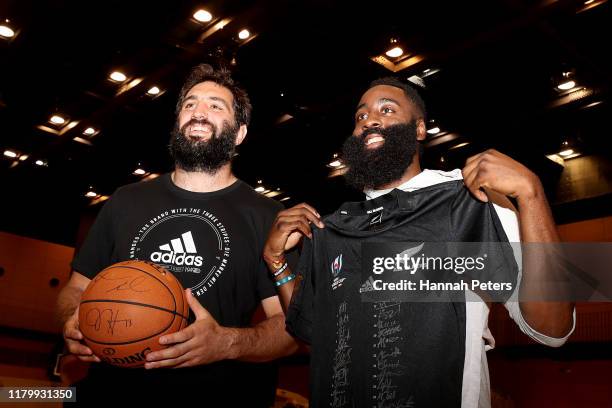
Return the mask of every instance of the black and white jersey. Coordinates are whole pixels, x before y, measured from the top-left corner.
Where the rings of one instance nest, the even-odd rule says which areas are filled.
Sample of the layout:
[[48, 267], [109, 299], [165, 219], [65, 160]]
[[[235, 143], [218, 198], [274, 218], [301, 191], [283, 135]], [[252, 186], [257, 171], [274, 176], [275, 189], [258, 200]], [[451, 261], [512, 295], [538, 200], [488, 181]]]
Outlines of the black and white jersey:
[[[311, 404], [315, 407], [443, 407], [461, 406], [463, 369], [465, 352], [466, 314], [465, 302], [433, 302], [363, 301], [362, 293], [367, 282], [362, 273], [361, 248], [364, 243], [419, 242], [508, 242], [492, 204], [480, 202], [472, 197], [461, 181], [451, 181], [409, 192], [394, 190], [383, 196], [365, 202], [347, 203], [325, 219], [325, 229], [313, 228], [313, 240], [306, 240], [297, 270], [298, 282], [287, 315], [287, 328], [289, 332], [311, 345]], [[498, 263], [506, 266], [507, 273], [516, 275], [517, 267], [510, 246], [505, 244], [496, 257]]]

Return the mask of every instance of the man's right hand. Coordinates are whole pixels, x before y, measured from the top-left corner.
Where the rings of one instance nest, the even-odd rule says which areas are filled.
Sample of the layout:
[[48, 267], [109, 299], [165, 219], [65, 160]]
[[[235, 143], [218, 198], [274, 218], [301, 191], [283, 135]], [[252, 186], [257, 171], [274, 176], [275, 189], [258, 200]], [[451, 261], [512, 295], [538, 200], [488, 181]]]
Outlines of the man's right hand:
[[266, 243], [264, 247], [264, 259], [278, 259], [282, 257], [286, 251], [291, 249], [297, 245], [304, 235], [312, 239], [312, 234], [310, 224], [313, 223], [320, 228], [324, 228], [324, 225], [318, 212], [312, 207], [304, 202], [291, 208], [279, 212], [272, 226]]
[[92, 350], [82, 343], [83, 335], [79, 329], [79, 319], [78, 321], [79, 308], [77, 307], [75, 311], [65, 323], [63, 329], [63, 336], [67, 347], [70, 353], [77, 356], [81, 361], [90, 362], [100, 362], [99, 358], [93, 354]]

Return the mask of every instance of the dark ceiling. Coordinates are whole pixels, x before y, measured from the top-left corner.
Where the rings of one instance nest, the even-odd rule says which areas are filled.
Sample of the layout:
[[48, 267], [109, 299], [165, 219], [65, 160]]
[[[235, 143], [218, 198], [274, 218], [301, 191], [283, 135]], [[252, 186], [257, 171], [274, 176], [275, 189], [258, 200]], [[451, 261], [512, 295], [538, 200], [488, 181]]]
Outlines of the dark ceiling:
[[[0, 156], [1, 205], [0, 229], [73, 245], [81, 214], [88, 209], [91, 200], [83, 196], [91, 185], [97, 193], [109, 195], [120, 185], [140, 180], [132, 173], [139, 164], [149, 172], [161, 173], [172, 169], [166, 146], [173, 123], [176, 95], [189, 68], [200, 62], [227, 65], [250, 94], [254, 110], [248, 136], [235, 161], [235, 173], [251, 185], [261, 179], [267, 187], [282, 189], [286, 206], [306, 199], [324, 212], [332, 211], [340, 202], [359, 196], [344, 186], [341, 178], [329, 178], [327, 165], [351, 131], [354, 106], [369, 80], [392, 74], [404, 80], [414, 75], [423, 77], [425, 87], [420, 89], [428, 105], [428, 113], [448, 135], [430, 140], [424, 154], [427, 167], [449, 169], [461, 166], [468, 156], [491, 146], [515, 157], [534, 169], [549, 187], [556, 182], [562, 168], [544, 156], [558, 151], [567, 140], [583, 153], [609, 155], [611, 144], [606, 119], [611, 118], [609, 96], [611, 73], [608, 42], [612, 35], [609, 2], [601, 1], [540, 1], [518, 0], [455, 2], [432, 1], [413, 2], [265, 1], [204, 2], [76, 1], [2, 0], [0, 18], [17, 31], [13, 39], [0, 39], [0, 149], [30, 156], [22, 161]], [[423, 59], [395, 74], [369, 59], [387, 50], [391, 36], [399, 39], [405, 50]], [[553, 77], [573, 69], [582, 91], [562, 94], [553, 88]], [[58, 112], [79, 124], [60, 135], [40, 129]], [[131, 78], [143, 78], [141, 83], [119, 94], [120, 86], [106, 79], [113, 70], [123, 70]], [[209, 24], [198, 23], [191, 17], [198, 8], [206, 8], [216, 18]], [[100, 129], [89, 145], [75, 141], [88, 126]], [[237, 32], [246, 26], [255, 36], [245, 43], [237, 39]], [[224, 28], [205, 36], [219, 19], [231, 18]], [[148, 97], [145, 91], [155, 84], [164, 92], [156, 98]], [[280, 123], [278, 119], [288, 114], [293, 118]]]

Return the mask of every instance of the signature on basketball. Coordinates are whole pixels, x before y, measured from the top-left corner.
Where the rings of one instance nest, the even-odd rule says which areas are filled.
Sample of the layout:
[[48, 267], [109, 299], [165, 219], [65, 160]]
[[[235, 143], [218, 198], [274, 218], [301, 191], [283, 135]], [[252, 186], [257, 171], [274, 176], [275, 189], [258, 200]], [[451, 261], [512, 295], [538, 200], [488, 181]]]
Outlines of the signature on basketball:
[[[106, 290], [106, 292], [129, 290], [136, 292], [147, 292], [151, 289], [143, 285], [149, 280], [147, 276], [139, 276], [135, 277], [129, 276], [114, 276], [110, 273], [104, 273], [99, 275], [95, 279], [95, 281], [98, 282], [102, 280], [111, 281], [118, 281], [116, 285], [117, 286], [113, 286]], [[115, 283], [111, 283], [111, 285], [115, 285]]]
[[118, 323], [122, 327], [128, 328], [132, 326], [132, 319], [119, 319], [118, 316], [119, 312], [112, 309], [101, 309], [95, 308], [88, 311], [86, 315], [86, 320], [85, 324], [91, 327], [94, 327], [94, 330], [99, 331], [104, 328], [110, 335], [114, 334], [115, 327]]

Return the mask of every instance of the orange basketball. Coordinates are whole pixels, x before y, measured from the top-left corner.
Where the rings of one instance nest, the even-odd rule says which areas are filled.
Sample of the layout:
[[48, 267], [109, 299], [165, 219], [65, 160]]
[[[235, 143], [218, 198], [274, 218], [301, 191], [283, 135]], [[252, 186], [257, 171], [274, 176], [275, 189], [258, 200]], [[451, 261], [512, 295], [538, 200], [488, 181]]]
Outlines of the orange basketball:
[[90, 283], [82, 295], [79, 311], [79, 327], [85, 342], [100, 359], [110, 364], [121, 367], [142, 367], [146, 361], [145, 357], [149, 352], [163, 349], [158, 340], [160, 336], [182, 330], [187, 324], [189, 309], [182, 285], [172, 273], [154, 264], [144, 261], [127, 261], [114, 264], [100, 272]]

